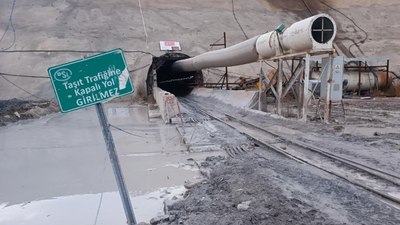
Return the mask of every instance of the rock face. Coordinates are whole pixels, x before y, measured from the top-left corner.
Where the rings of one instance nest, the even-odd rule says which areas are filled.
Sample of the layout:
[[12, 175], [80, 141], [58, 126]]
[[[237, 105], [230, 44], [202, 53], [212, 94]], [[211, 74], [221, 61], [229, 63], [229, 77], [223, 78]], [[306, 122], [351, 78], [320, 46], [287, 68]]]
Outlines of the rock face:
[[[86, 1], [82, 3], [77, 1], [49, 0], [42, 0], [34, 3], [27, 1], [18, 2], [14, 10], [13, 23], [16, 27], [16, 38], [10, 28], [0, 43], [0, 50], [13, 46], [8, 50], [50, 50], [65, 49], [85, 52], [41, 52], [33, 54], [24, 52], [8, 53], [0, 53], [1, 72], [43, 77], [48, 67], [82, 58], [88, 54], [96, 54], [89, 51], [106, 51], [119, 47], [130, 51], [125, 54], [134, 84], [139, 86], [136, 93], [138, 97], [146, 96], [146, 89], [143, 82], [146, 78], [152, 55], [159, 56], [165, 53], [160, 51], [159, 42], [166, 39], [180, 41], [182, 48], [182, 52], [192, 56], [209, 51], [211, 43], [220, 44], [223, 31], [227, 31], [227, 45], [231, 46], [267, 30], [272, 30], [282, 23], [289, 24], [300, 19], [308, 17], [310, 13], [302, 1], [282, 0], [248, 0], [234, 1], [234, 7], [231, 1], [212, 0], [194, 1], [142, 1], [143, 18], [147, 29], [143, 28], [141, 13], [136, 1], [110, 1]], [[323, 4], [318, 0], [307, 0], [307, 4], [313, 13], [322, 12], [332, 15], [340, 25], [337, 40], [338, 47], [347, 51], [353, 45], [351, 51], [358, 57], [381, 55], [392, 59], [391, 69], [398, 73], [400, 68], [398, 52], [400, 48], [398, 37], [400, 32], [397, 28], [399, 0], [357, 0], [323, 1], [350, 18], [369, 35], [367, 40], [358, 44], [362, 51], [352, 44], [362, 41], [366, 36], [353, 22], [338, 12]], [[18, 78], [12, 77], [11, 81], [31, 93], [45, 99], [52, 99], [54, 95], [49, 79]], [[0, 83], [0, 95], [4, 99], [33, 97], [3, 79]], [[259, 70], [258, 63], [229, 69], [233, 74], [238, 73], [254, 78]], [[12, 7], [12, 1], [0, 1], [0, 14], [4, 23], [2, 27], [7, 27], [6, 22]], [[214, 77], [207, 71], [207, 78], [216, 82], [223, 73]], [[232, 8], [234, 8], [237, 20], [243, 28], [243, 33], [232, 15]], [[20, 16], [29, 11], [29, 17]], [[14, 37], [16, 42], [12, 45]]]

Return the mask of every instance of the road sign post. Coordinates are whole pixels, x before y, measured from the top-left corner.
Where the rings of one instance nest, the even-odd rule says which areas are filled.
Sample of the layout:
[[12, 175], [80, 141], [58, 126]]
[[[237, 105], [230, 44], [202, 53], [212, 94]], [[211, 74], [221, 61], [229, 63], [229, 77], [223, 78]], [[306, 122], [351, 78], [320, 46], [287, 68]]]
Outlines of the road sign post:
[[83, 108], [92, 105], [96, 104], [96, 110], [106, 145], [107, 150], [112, 166], [128, 223], [128, 225], [134, 225], [136, 222], [128, 191], [125, 184], [119, 162], [114, 143], [107, 118], [103, 108], [102, 102], [109, 100], [116, 97], [133, 93], [134, 89], [129, 78], [129, 72], [125, 60], [122, 49], [116, 49], [111, 51], [79, 60], [49, 68], [48, 72], [62, 112], [67, 112]]
[[124, 209], [127, 219], [128, 225], [136, 224], [136, 221], [131, 203], [128, 191], [125, 184], [122, 172], [120, 166], [118, 156], [116, 153], [115, 146], [112, 135], [110, 131], [108, 121], [104, 111], [102, 103], [96, 103], [96, 109], [98, 117], [102, 130], [107, 149], [117, 183], [119, 191], [123, 204]]

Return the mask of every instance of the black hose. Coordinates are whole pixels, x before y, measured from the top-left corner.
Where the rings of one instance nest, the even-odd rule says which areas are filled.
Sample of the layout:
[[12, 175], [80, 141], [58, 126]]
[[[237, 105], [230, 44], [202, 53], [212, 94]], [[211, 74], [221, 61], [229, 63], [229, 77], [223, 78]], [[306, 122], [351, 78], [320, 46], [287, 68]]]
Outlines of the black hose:
[[325, 2], [320, 0], [320, 2], [329, 8], [339, 13], [352, 22], [354, 25], [355, 26], [364, 33], [365, 37], [361, 40], [350, 45], [348, 49], [351, 54], [354, 55], [351, 51], [351, 48], [356, 44], [359, 49], [358, 44], [363, 44], [368, 38], [368, 33], [362, 28], [352, 19], [348, 16], [339, 10], [331, 6]]

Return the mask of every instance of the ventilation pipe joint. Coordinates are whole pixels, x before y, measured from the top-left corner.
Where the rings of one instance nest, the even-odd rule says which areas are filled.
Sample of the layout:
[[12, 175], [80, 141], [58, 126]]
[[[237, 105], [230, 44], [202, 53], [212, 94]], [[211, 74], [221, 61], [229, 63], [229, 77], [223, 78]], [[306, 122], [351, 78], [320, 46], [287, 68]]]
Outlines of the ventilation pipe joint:
[[333, 18], [326, 14], [318, 14], [318, 15], [299, 21], [293, 24], [285, 30], [281, 32], [274, 31], [261, 35], [256, 42], [256, 48], [260, 59], [267, 59], [285, 53], [295, 53], [310, 50], [315, 50], [332, 49], [333, 41], [336, 35], [336, 24], [333, 19]]

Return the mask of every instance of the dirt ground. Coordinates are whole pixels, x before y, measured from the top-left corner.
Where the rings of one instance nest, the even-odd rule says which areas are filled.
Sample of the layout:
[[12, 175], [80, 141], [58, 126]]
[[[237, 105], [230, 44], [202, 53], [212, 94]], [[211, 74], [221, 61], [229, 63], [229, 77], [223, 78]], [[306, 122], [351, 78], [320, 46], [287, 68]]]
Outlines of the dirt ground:
[[8, 100], [0, 100], [0, 126], [4, 126], [10, 123], [15, 122], [20, 120], [31, 119], [36, 119], [47, 114], [59, 111], [57, 103], [45, 100], [41, 101], [34, 101], [15, 99]]
[[389, 207], [375, 198], [365, 191], [347, 184], [341, 180], [334, 177], [309, 168], [302, 164], [291, 162], [287, 159], [265, 152], [262, 148], [235, 158], [224, 159], [220, 158], [208, 158], [201, 166], [211, 169], [210, 178], [194, 187], [187, 192], [184, 201], [180, 201], [168, 207], [168, 221], [152, 224], [274, 224], [278, 225], [293, 224], [303, 224], [307, 225], [328, 224], [398, 224], [400, 220], [400, 212]]
[[[253, 149], [232, 158], [216, 157], [209, 158], [201, 164], [201, 169], [206, 176], [206, 180], [195, 185], [190, 186], [183, 200], [166, 203], [166, 215], [153, 219], [151, 224], [283, 224], [390, 224], [400, 224], [400, 210], [385, 203], [378, 197], [341, 179], [312, 167], [281, 156], [259, 146]], [[388, 100], [378, 99], [370, 99], [365, 101], [349, 101], [345, 103], [346, 115], [346, 122], [337, 121], [330, 124], [322, 124], [320, 120], [306, 124], [290, 119], [274, 119], [269, 115], [259, 115], [247, 110], [241, 110], [219, 102], [218, 109], [227, 113], [238, 115], [245, 120], [255, 121], [268, 128], [284, 131], [295, 139], [304, 141], [320, 147], [327, 148], [334, 153], [381, 169], [398, 173], [400, 164], [399, 133], [400, 129], [397, 99]], [[209, 99], [191, 98], [210, 109], [217, 104]], [[333, 115], [337, 117], [342, 116], [340, 110], [334, 110]], [[225, 128], [224, 133], [228, 132], [229, 128]]]
[[[185, 1], [181, 0], [165, 1], [142, 1], [140, 8], [136, 1], [111, 1], [39, 0], [34, 2], [18, 1], [13, 20], [16, 32], [8, 32], [0, 44], [1, 49], [12, 46], [11, 50], [66, 50], [59, 53], [0, 52], [1, 72], [34, 76], [44, 76], [48, 67], [85, 57], [80, 53], [67, 52], [71, 50], [85, 50], [98, 51], [119, 47], [140, 52], [127, 53], [128, 66], [134, 70], [133, 83], [143, 83], [151, 58], [150, 54], [159, 55], [164, 54], [159, 49], [159, 40], [180, 40], [184, 52], [192, 56], [208, 51], [211, 44], [220, 38], [223, 31], [227, 32], [229, 46], [244, 40], [247, 35], [251, 37], [272, 29], [282, 22], [288, 25], [311, 14], [301, 1], [278, 0], [236, 1]], [[253, 148], [235, 157], [209, 157], [206, 161], [197, 163], [204, 176], [204, 181], [194, 184], [186, 184], [188, 190], [183, 198], [165, 202], [165, 215], [152, 220], [151, 224], [186, 224], [190, 225], [205, 224], [302, 224], [306, 225], [347, 224], [357, 225], [400, 224], [400, 210], [389, 205], [365, 190], [354, 186], [337, 177], [271, 152], [253, 143]], [[322, 124], [316, 115], [307, 125], [291, 119], [279, 119], [268, 114], [259, 114], [237, 108], [204, 98], [191, 99], [212, 110], [219, 109], [304, 142], [326, 148], [331, 152], [383, 170], [400, 173], [400, 98], [384, 99], [349, 100], [344, 102], [345, 115], [340, 105], [334, 105], [332, 124]], [[328, 13], [336, 20], [338, 27], [336, 42], [341, 50], [356, 57], [379, 57], [391, 59], [390, 69], [399, 74], [399, 12], [400, 5], [398, 0], [356, 0], [351, 2], [343, 0], [308, 0], [312, 13]], [[26, 119], [35, 119], [47, 114], [59, 111], [57, 104], [49, 100], [55, 97], [49, 80], [18, 77], [11, 77], [10, 81], [20, 85], [19, 89], [5, 80], [0, 83], [0, 126]], [[214, 144], [235, 145], [239, 142], [253, 142], [242, 135], [240, 140], [237, 136], [229, 137], [231, 130], [215, 121], [202, 118], [194, 121], [203, 126], [209, 126], [203, 137], [210, 147]], [[0, 5], [1, 33], [5, 32], [12, 7], [12, 1], [2, 1]], [[260, 69], [258, 64], [230, 68], [231, 71], [254, 78]], [[24, 89], [49, 101], [32, 101], [20, 100], [29, 97]], [[144, 97], [146, 89], [136, 89], [137, 94]], [[244, 31], [239, 30], [239, 25], [243, 26]]]
[[[203, 162], [196, 162], [204, 176], [202, 181], [195, 183], [186, 183], [187, 192], [182, 199], [173, 198], [164, 202], [166, 215], [151, 219], [151, 224], [188, 224], [192, 225], [203, 224], [274, 224], [278, 225], [293, 224], [316, 225], [362, 224], [371, 225], [400, 223], [400, 211], [363, 189], [350, 184], [344, 180], [310, 166], [284, 157], [268, 150], [237, 134], [224, 125], [195, 112], [185, 113], [186, 119], [204, 126], [208, 126], [212, 133], [206, 130], [201, 136], [208, 145], [221, 144], [227, 148], [245, 143], [252, 146], [234, 157], [209, 157]], [[278, 119], [270, 114], [259, 114], [249, 110], [241, 109], [219, 102], [213, 99], [190, 95], [190, 100], [201, 104], [205, 107], [238, 116], [245, 120], [254, 121], [273, 130], [284, 132], [296, 139], [321, 147], [327, 148], [337, 154], [385, 170], [400, 173], [400, 145], [399, 98], [348, 99], [344, 102], [345, 115], [340, 105], [333, 107], [332, 124], [323, 124], [318, 119], [305, 124], [293, 119]], [[29, 101], [14, 99], [0, 102], [1, 126], [20, 120], [38, 118], [46, 114], [58, 111], [56, 103], [45, 101]], [[235, 140], [228, 141], [230, 133]]]

